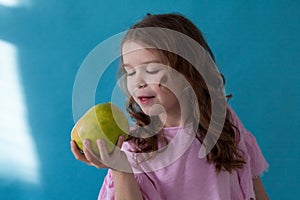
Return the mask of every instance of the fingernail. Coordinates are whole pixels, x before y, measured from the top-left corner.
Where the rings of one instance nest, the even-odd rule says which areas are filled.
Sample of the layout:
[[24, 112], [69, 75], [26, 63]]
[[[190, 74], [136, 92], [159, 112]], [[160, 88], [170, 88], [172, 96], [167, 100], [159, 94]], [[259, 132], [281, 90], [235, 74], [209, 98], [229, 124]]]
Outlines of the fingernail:
[[87, 145], [88, 144], [88, 140], [85, 139], [81, 142], [83, 142], [83, 144]]
[[97, 139], [98, 144], [103, 145], [103, 141], [101, 139]]

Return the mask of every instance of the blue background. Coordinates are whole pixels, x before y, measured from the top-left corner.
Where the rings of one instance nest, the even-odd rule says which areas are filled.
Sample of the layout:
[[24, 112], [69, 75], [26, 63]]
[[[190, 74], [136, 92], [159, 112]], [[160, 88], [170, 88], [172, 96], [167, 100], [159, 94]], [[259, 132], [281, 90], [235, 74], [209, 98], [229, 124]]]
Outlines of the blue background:
[[[244, 124], [255, 136], [270, 166], [269, 171], [261, 178], [271, 199], [296, 199], [300, 194], [298, 189], [300, 164], [299, 149], [300, 89], [299, 84], [300, 78], [300, 39], [300, 1], [293, 0], [271, 1], [225, 1], [185, 0], [171, 1], [147, 0], [81, 1], [60, 0], [44, 1], [31, 0], [28, 6], [9, 7], [0, 4], [0, 40], [6, 41], [16, 46], [19, 53], [18, 64], [28, 115], [28, 122], [40, 165], [38, 173], [40, 177], [38, 183], [30, 183], [12, 176], [0, 177], [0, 199], [96, 199], [106, 171], [93, 168], [75, 160], [70, 151], [69, 143], [71, 129], [74, 123], [72, 113], [72, 91], [77, 71], [85, 58], [94, 47], [111, 36], [125, 30], [148, 12], [153, 13], [180, 12], [193, 21], [202, 31], [215, 54], [220, 71], [225, 75], [227, 81], [226, 90], [234, 96], [230, 102]], [[109, 78], [100, 81], [99, 86], [102, 96], [97, 97], [97, 101], [104, 101], [108, 99], [115, 81], [114, 69], [106, 72]], [[0, 154], [11, 154], [7, 150]]]

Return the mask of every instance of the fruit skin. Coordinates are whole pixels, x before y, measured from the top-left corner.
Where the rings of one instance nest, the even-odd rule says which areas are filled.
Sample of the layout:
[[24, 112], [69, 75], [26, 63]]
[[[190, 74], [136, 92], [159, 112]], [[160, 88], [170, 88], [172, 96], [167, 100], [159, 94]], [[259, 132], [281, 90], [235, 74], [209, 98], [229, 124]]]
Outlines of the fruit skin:
[[104, 103], [98, 104], [90, 108], [78, 121], [73, 128], [71, 132], [71, 139], [75, 141], [79, 149], [82, 150], [83, 146], [82, 141], [84, 139], [88, 139], [91, 143], [91, 148], [95, 154], [99, 155], [99, 152], [96, 141], [99, 138], [104, 140], [108, 153], [112, 152], [117, 142], [120, 135], [123, 135], [125, 141], [129, 132], [129, 124], [127, 119], [123, 112], [116, 106], [110, 102], [108, 103]]

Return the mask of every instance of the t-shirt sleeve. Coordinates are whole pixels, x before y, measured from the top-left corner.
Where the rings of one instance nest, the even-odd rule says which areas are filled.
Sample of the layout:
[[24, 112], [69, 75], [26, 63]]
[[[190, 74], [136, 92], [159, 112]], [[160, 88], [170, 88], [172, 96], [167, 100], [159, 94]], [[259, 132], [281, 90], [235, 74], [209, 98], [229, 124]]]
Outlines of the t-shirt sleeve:
[[232, 122], [237, 128], [239, 132], [238, 136], [237, 146], [241, 151], [246, 163], [242, 168], [238, 170], [239, 182], [241, 188], [245, 199], [255, 198], [255, 195], [253, 187], [253, 181], [252, 179], [256, 176], [262, 175], [264, 171], [268, 170], [268, 164], [265, 159], [257, 142], [255, 137], [246, 129], [234, 111], [229, 107]]
[[249, 156], [249, 161], [251, 172], [252, 177], [258, 176], [263, 174], [264, 171], [268, 169], [268, 164], [265, 159], [259, 147], [255, 137], [247, 131], [245, 131], [244, 137], [246, 149]]
[[[162, 199], [159, 193], [151, 181], [145, 174], [136, 174], [135, 177], [138, 184], [142, 193], [143, 197], [144, 200], [162, 200]], [[114, 200], [114, 182], [112, 177], [111, 170], [108, 170], [108, 172], [104, 180], [101, 188], [99, 193], [98, 200]]]
[[111, 172], [111, 170], [108, 170], [106, 177], [105, 177], [101, 188], [98, 196], [98, 200], [114, 200], [114, 184]]
[[231, 119], [234, 125], [238, 128], [239, 132], [238, 146], [242, 151], [247, 163], [245, 164], [249, 165], [251, 171], [251, 175], [254, 177], [262, 174], [268, 168], [268, 164], [265, 159], [259, 146], [255, 137], [246, 129], [241, 121], [231, 107], [229, 107], [229, 110], [231, 114]]

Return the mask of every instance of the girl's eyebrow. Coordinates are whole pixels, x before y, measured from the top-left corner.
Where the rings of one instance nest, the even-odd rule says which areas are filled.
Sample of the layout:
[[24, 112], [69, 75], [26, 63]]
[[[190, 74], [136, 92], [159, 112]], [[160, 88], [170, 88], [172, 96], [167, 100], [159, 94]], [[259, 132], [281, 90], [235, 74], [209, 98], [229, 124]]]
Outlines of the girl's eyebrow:
[[[141, 63], [140, 64], [140, 65], [144, 65], [154, 63], [158, 63], [163, 64], [162, 61], [158, 60], [148, 60], [150, 61], [145, 61]], [[121, 66], [126, 67], [136, 67], [134, 66], [133, 66], [127, 63], [123, 63], [123, 65]]]

